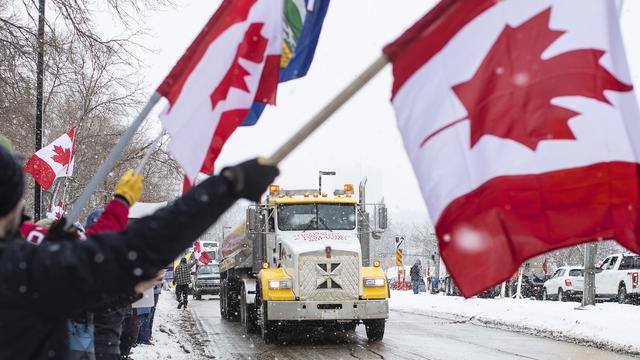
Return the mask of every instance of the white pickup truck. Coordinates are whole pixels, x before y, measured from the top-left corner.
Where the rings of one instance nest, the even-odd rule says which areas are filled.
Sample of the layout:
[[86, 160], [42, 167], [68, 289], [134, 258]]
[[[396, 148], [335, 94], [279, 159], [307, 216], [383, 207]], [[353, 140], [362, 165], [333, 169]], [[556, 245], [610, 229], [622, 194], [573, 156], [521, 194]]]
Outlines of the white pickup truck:
[[599, 266], [602, 271], [596, 274], [595, 281], [597, 298], [613, 299], [617, 299], [619, 303], [625, 303], [631, 297], [640, 297], [640, 286], [639, 282], [640, 268], [640, 256], [633, 254], [615, 254], [607, 257]]

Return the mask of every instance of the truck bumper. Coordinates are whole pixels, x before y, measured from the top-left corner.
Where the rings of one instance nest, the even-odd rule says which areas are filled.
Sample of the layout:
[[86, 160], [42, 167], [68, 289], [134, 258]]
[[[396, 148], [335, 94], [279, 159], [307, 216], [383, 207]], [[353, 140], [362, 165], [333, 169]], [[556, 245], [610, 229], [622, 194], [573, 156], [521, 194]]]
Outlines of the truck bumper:
[[204, 286], [200, 287], [200, 286], [194, 288], [194, 293], [200, 294], [203, 295], [216, 295], [220, 293], [220, 287], [219, 285], [215, 285], [211, 286], [207, 285], [209, 286]]
[[269, 320], [280, 320], [284, 321], [289, 320], [347, 320], [384, 319], [388, 318], [388, 300], [364, 300], [342, 301], [267, 301], [267, 315]]

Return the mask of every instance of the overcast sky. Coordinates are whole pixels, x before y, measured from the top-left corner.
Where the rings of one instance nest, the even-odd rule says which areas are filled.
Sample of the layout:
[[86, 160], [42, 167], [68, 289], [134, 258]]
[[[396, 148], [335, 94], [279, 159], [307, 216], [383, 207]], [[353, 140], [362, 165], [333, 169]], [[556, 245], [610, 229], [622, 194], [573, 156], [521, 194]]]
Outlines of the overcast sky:
[[[435, 0], [334, 0], [330, 5], [314, 61], [307, 77], [280, 85], [276, 107], [267, 108], [257, 126], [239, 129], [227, 143], [216, 165], [217, 169], [251, 157], [268, 156], [357, 75], [380, 55], [382, 46], [391, 41], [435, 4]], [[285, 188], [311, 188], [317, 186], [318, 170], [334, 170], [338, 175], [332, 180], [337, 187], [346, 182], [357, 183], [366, 175], [369, 180], [369, 201], [377, 201], [383, 196], [390, 209], [390, 216], [415, 221], [427, 218], [427, 212], [413, 172], [404, 150], [390, 102], [391, 73], [389, 66], [281, 164], [282, 173], [278, 181]], [[152, 36], [145, 38], [142, 44], [158, 52], [142, 56], [146, 64], [145, 77], [151, 88], [159, 84], [222, 1], [181, 1], [177, 9], [149, 15], [145, 24]], [[622, 23], [634, 84], [640, 86], [640, 42], [636, 39], [640, 31], [640, 1], [626, 1]], [[151, 121], [160, 122], [155, 116]]]

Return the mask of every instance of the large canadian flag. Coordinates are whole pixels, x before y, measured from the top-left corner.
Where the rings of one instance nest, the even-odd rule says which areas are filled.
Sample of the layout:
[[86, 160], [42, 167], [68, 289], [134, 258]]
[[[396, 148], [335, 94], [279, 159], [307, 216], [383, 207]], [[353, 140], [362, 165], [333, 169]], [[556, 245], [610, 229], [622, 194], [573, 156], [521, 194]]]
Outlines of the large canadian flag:
[[243, 121], [255, 100], [265, 103], [274, 104], [278, 81], [280, 57], [283, 41], [282, 26], [283, 0], [225, 0], [161, 85], [157, 91], [167, 99], [169, 104], [159, 117], [170, 136], [169, 150], [183, 168], [188, 178], [193, 182], [199, 171], [212, 175], [214, 163], [227, 139]]
[[73, 175], [74, 162], [75, 158], [74, 134], [75, 130], [73, 128], [50, 144], [42, 148], [32, 155], [27, 162], [24, 167], [25, 172], [31, 174], [36, 181], [45, 189], [49, 189], [52, 185], [56, 178], [69, 176]]
[[621, 2], [596, 0], [445, 0], [384, 50], [392, 62], [394, 78], [392, 101], [406, 150], [411, 160], [430, 214], [435, 223], [442, 257], [463, 295], [471, 296], [510, 277], [526, 259], [551, 250], [597, 239], [614, 239], [634, 252], [640, 252], [640, 165], [640, 116], [624, 51], [619, 24]]

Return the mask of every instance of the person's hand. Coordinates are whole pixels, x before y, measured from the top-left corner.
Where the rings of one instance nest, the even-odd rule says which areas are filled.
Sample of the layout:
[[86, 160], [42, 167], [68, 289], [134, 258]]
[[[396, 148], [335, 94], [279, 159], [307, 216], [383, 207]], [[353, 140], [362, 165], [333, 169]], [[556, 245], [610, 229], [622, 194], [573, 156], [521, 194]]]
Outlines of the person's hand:
[[276, 166], [267, 164], [264, 158], [258, 158], [241, 163], [235, 166], [226, 168], [222, 170], [222, 176], [226, 179], [235, 195], [256, 202], [260, 201], [261, 196], [265, 192], [267, 188], [279, 174], [279, 170]]
[[152, 288], [156, 285], [162, 283], [162, 278], [164, 274], [164, 270], [162, 270], [158, 272], [156, 277], [152, 279], [145, 281], [139, 283], [135, 285], [134, 290], [137, 294], [142, 294], [147, 290]]
[[129, 206], [133, 206], [140, 198], [142, 193], [143, 185], [143, 176], [134, 174], [134, 171], [130, 169], [121, 177], [116, 187], [114, 192], [114, 196], [118, 197], [126, 201]]

